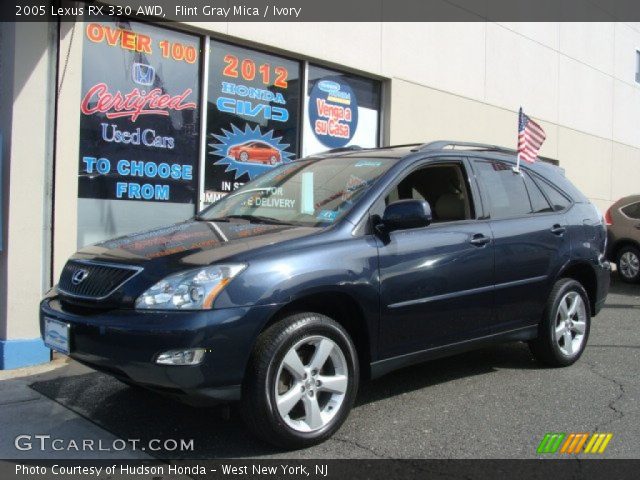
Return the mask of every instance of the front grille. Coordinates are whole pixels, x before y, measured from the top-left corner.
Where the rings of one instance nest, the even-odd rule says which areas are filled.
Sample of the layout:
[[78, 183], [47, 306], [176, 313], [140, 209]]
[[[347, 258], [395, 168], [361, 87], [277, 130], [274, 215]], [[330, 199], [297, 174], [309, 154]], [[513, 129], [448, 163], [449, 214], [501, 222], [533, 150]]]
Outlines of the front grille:
[[[64, 267], [59, 280], [58, 289], [63, 295], [66, 294], [75, 297], [97, 300], [102, 299], [110, 295], [120, 286], [139, 272], [140, 268], [127, 266], [79, 261], [69, 261]], [[81, 277], [85, 278], [78, 282]]]

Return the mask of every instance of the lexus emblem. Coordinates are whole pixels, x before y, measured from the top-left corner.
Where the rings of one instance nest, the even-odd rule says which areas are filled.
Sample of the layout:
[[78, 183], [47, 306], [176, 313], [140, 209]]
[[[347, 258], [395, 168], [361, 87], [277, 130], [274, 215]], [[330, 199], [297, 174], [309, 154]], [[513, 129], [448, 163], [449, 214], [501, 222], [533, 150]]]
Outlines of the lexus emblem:
[[87, 270], [83, 269], [77, 269], [73, 274], [71, 278], [71, 280], [72, 284], [77, 285], [78, 285], [82, 282], [89, 276], [89, 272]]

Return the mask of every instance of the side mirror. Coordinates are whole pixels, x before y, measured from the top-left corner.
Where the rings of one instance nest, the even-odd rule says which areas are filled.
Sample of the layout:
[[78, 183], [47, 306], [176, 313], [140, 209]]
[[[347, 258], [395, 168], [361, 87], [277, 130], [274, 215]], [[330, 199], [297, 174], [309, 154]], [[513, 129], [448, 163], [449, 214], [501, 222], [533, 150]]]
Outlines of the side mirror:
[[388, 205], [385, 209], [380, 227], [387, 232], [397, 230], [401, 230], [425, 227], [429, 225], [432, 221], [432, 214], [430, 204], [426, 201], [409, 199], [407, 200], [399, 200]]

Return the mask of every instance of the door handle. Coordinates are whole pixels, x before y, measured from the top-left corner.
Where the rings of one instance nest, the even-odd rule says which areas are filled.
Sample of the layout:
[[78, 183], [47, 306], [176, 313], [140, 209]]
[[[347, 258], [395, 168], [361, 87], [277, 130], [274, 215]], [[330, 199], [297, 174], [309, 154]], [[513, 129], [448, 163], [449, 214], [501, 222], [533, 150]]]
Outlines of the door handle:
[[565, 232], [566, 230], [567, 229], [559, 224], [556, 224], [550, 229], [551, 233], [552, 233], [558, 236], [562, 236]]
[[636, 224], [634, 227], [639, 230], [640, 230], [640, 224]]
[[491, 238], [482, 234], [475, 234], [470, 241], [471, 244], [475, 246], [481, 247], [487, 244], [491, 241]]

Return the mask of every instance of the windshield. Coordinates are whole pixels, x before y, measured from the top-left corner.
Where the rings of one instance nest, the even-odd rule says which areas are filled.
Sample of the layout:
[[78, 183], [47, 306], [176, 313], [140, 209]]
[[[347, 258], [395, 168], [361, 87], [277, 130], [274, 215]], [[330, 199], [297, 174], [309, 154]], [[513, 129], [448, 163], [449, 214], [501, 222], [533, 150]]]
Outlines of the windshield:
[[347, 214], [354, 204], [368, 189], [393, 163], [393, 159], [341, 157], [334, 158], [302, 160], [281, 166], [236, 190], [201, 212], [196, 219], [230, 221], [235, 218], [264, 223], [276, 223], [309, 226], [324, 226], [335, 222]]

